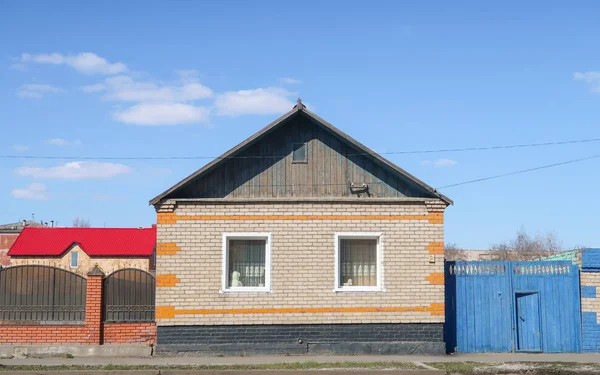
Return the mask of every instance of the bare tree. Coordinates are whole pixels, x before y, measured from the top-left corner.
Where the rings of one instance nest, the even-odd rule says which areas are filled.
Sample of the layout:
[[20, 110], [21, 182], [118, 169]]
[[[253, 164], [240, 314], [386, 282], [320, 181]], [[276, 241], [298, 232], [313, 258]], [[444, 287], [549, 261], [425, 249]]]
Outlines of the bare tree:
[[543, 235], [538, 234], [534, 238], [521, 229], [513, 240], [501, 242], [490, 247], [495, 259], [522, 261], [539, 259], [545, 257], [553, 255], [563, 250], [562, 247], [555, 234], [550, 232]]
[[76, 228], [87, 228], [91, 227], [91, 225], [89, 219], [77, 216], [73, 219], [72, 226]]
[[445, 260], [448, 261], [466, 261], [468, 260], [468, 256], [465, 250], [459, 247], [458, 246], [457, 244], [453, 243], [448, 243], [444, 245], [444, 250]]

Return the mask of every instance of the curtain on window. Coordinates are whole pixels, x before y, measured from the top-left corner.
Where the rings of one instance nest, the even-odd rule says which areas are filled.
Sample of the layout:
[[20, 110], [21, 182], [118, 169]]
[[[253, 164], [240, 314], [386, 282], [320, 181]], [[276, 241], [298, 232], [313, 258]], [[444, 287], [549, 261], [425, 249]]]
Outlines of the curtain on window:
[[242, 287], [259, 287], [265, 285], [266, 240], [237, 240], [233, 239], [229, 241], [229, 267], [228, 271], [229, 281], [229, 287], [232, 287], [233, 272], [237, 271], [240, 275], [239, 280]]
[[340, 270], [340, 287], [349, 286], [377, 286], [377, 239], [341, 239], [339, 252]]

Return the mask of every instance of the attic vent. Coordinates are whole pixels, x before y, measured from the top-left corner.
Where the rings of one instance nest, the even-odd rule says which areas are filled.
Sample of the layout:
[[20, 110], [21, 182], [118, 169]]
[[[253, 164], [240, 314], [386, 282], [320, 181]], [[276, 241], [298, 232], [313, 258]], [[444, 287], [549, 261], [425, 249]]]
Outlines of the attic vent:
[[294, 143], [293, 146], [292, 161], [295, 163], [306, 163], [307, 161], [307, 144], [305, 143]]

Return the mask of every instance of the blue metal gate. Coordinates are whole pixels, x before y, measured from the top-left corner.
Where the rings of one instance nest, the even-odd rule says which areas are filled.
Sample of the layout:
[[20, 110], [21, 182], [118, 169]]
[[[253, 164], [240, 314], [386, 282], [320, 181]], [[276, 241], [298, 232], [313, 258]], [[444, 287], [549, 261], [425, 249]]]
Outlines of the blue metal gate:
[[578, 267], [570, 262], [559, 261], [512, 262], [506, 261], [478, 262], [447, 262], [445, 275], [446, 279], [446, 341], [449, 351], [470, 352], [511, 352], [515, 351], [536, 352], [581, 352], [581, 317]]
[[516, 303], [515, 308], [516, 318], [516, 350], [527, 352], [541, 352], [541, 341], [539, 303], [539, 292], [531, 292], [529, 293], [516, 293]]

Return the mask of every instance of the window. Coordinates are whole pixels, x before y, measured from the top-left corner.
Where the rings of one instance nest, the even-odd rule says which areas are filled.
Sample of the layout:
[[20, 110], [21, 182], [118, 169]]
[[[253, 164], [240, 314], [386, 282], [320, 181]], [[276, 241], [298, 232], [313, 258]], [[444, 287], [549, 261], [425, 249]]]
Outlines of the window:
[[222, 291], [227, 292], [269, 292], [271, 279], [270, 252], [271, 235], [268, 233], [225, 233], [223, 236], [223, 270]]
[[381, 233], [339, 233], [335, 235], [335, 265], [336, 269], [335, 286], [334, 291], [382, 291], [382, 242]]
[[293, 163], [306, 163], [307, 161], [307, 144], [305, 143], [294, 143], [293, 145], [292, 160]]
[[73, 251], [71, 252], [71, 256], [70, 267], [73, 268], [77, 268], [79, 264], [78, 259], [78, 253], [77, 251]]

